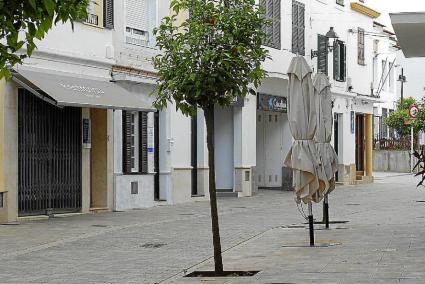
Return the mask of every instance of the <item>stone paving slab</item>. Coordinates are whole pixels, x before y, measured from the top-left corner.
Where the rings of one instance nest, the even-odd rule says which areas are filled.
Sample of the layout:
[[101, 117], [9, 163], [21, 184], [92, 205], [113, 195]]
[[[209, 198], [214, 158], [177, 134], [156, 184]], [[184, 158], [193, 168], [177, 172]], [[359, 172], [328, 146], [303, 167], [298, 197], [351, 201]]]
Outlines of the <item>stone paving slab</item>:
[[[416, 189], [416, 180], [407, 174], [378, 174], [374, 184], [368, 185], [339, 187], [330, 197], [331, 220], [349, 220], [347, 224], [332, 225], [331, 230], [323, 230], [323, 225], [316, 225], [316, 239], [319, 244], [332, 244], [328, 247], [308, 248], [308, 230], [293, 200], [292, 192], [261, 191], [256, 197], [219, 199], [219, 205], [224, 265], [226, 270], [262, 270], [254, 277], [214, 279], [187, 278], [182, 276], [194, 270], [211, 270], [213, 266], [209, 209], [207, 201], [173, 206], [161, 206], [144, 210], [115, 213], [105, 213], [22, 223], [17, 226], [0, 226], [0, 283], [425, 283], [425, 203], [415, 202], [425, 199], [425, 189]], [[314, 208], [317, 220], [321, 218], [321, 206], [317, 204]]]

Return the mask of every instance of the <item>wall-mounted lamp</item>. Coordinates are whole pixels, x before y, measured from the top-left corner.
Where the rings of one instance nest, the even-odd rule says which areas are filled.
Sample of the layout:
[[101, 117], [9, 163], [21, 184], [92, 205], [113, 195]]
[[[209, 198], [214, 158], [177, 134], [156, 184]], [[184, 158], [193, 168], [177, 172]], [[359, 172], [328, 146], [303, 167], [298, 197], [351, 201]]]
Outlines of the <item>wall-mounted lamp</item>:
[[[334, 27], [330, 27], [330, 30], [326, 33], [325, 37], [327, 38], [327, 42], [328, 52], [329, 53], [333, 51], [333, 45], [330, 45], [329, 42], [330, 39], [334, 39], [334, 40], [338, 38], [338, 36], [334, 30]], [[311, 50], [311, 59], [318, 56], [318, 51], [315, 51]]]

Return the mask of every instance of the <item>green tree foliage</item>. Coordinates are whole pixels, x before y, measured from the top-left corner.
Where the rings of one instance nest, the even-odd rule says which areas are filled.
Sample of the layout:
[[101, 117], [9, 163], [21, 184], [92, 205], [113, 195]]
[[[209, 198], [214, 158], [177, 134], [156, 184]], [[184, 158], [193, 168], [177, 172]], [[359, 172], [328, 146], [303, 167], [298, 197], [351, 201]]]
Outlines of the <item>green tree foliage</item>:
[[[405, 136], [410, 135], [410, 131], [411, 125], [406, 124], [410, 119], [408, 112], [409, 107], [413, 104], [417, 104], [417, 101], [413, 97], [409, 97], [404, 99], [402, 104], [400, 100], [397, 103], [397, 108], [395, 112], [390, 113], [388, 117], [384, 121], [385, 124], [390, 127], [397, 131], [400, 136]], [[414, 130], [414, 135], [420, 131], [425, 131], [425, 110], [421, 109], [417, 114], [416, 119], [412, 121], [412, 123]]]
[[[159, 75], [155, 106], [159, 109], [166, 107], [170, 102], [175, 104], [176, 108], [186, 115], [195, 115], [198, 107], [203, 109], [207, 128], [207, 143], [209, 155], [209, 188], [214, 251], [215, 269], [217, 274], [223, 273], [223, 268], [217, 210], [215, 176], [214, 145], [213, 140], [214, 118], [214, 106], [227, 106], [238, 97], [244, 98], [248, 92], [250, 83], [257, 87], [266, 74], [262, 67], [262, 63], [268, 56], [267, 50], [262, 47], [262, 43], [266, 38], [263, 28], [268, 22], [264, 16], [264, 10], [256, 5], [254, 0], [171, 0], [172, 15], [163, 19], [160, 26], [156, 31], [157, 45], [162, 52], [154, 59], [154, 65]], [[185, 18], [182, 23], [178, 23], [178, 18]]]
[[86, 14], [86, 9], [89, 0], [0, 0], [0, 79], [4, 77], [8, 78], [11, 75], [7, 68], [21, 63], [23, 59], [30, 56], [36, 47], [35, 41], [43, 39], [46, 33], [51, 29], [53, 24], [70, 21], [72, 24], [76, 21], [85, 18]]
[[416, 118], [413, 122], [414, 129], [415, 133], [419, 132], [420, 131], [425, 131], [425, 110], [422, 108], [417, 114]]
[[404, 101], [401, 104], [401, 100], [402, 99], [398, 100], [396, 107], [397, 110], [408, 110], [409, 106], [413, 104], [417, 104], [417, 101], [412, 97], [408, 97], [402, 100]]
[[385, 124], [391, 128], [392, 128], [401, 136], [405, 136], [410, 134], [410, 126], [405, 123], [409, 120], [409, 116], [407, 110], [403, 109], [405, 110], [397, 110], [389, 114], [387, 118], [384, 121]]

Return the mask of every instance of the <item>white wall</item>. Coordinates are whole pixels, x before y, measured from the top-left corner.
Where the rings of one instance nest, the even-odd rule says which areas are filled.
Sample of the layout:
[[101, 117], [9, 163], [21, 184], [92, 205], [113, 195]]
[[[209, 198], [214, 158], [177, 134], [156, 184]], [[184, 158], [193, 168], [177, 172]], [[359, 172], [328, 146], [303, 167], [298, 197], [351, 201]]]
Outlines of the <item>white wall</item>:
[[215, 159], [216, 173], [216, 187], [219, 189], [233, 189], [234, 187], [234, 138], [233, 134], [234, 129], [233, 122], [233, 107], [225, 107], [227, 108], [216, 107], [215, 111], [214, 132]]
[[[424, 70], [425, 62], [425, 58], [405, 58], [402, 51], [398, 51], [397, 56], [400, 66], [397, 71], [397, 78], [401, 72], [401, 68], [404, 68], [404, 75], [407, 81], [404, 85], [404, 98], [411, 96], [415, 98], [416, 100], [420, 100], [424, 97], [425, 93]], [[400, 98], [401, 93], [401, 89], [400, 82], [398, 82], [397, 87], [397, 97]]]

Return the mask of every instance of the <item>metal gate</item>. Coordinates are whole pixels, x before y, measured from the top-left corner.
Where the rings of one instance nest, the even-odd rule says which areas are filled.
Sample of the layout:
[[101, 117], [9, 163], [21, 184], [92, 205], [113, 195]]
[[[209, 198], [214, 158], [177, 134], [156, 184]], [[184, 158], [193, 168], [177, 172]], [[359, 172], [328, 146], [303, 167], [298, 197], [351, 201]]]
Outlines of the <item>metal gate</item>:
[[81, 172], [81, 109], [68, 107], [64, 108], [58, 108], [41, 100], [24, 89], [20, 89], [18, 100], [18, 180], [18, 201], [19, 215], [49, 214], [63, 212], [74, 212], [81, 210], [82, 181]]

